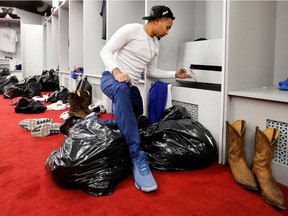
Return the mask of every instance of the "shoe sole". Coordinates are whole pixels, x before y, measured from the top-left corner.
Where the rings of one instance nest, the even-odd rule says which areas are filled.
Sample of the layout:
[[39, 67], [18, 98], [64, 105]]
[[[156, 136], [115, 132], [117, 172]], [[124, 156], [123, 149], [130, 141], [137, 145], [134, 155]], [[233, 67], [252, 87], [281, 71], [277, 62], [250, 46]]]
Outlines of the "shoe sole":
[[286, 208], [285, 204], [283, 205], [278, 205], [272, 202], [268, 199], [267, 199], [263, 193], [261, 193], [261, 196], [264, 200], [265, 201], [270, 205], [275, 207], [276, 208], [280, 209], [281, 210], [287, 209]]
[[37, 119], [25, 119], [19, 122], [19, 126], [24, 129], [27, 130], [31, 130], [37, 126], [43, 124], [49, 123], [53, 123], [53, 120], [49, 118], [39, 118]]
[[139, 187], [136, 183], [135, 181], [135, 184], [136, 188], [142, 191], [147, 193], [156, 191], [158, 188], [158, 186], [156, 185], [153, 186], [148, 188], [143, 187]]
[[241, 187], [248, 190], [254, 191], [258, 191], [260, 189], [257, 187], [252, 187], [242, 184], [234, 179], [235, 182]]
[[53, 134], [59, 134], [60, 132], [60, 128], [62, 124], [60, 123], [45, 123], [47, 124], [43, 124], [36, 127], [31, 131], [31, 135], [35, 137], [44, 137]]

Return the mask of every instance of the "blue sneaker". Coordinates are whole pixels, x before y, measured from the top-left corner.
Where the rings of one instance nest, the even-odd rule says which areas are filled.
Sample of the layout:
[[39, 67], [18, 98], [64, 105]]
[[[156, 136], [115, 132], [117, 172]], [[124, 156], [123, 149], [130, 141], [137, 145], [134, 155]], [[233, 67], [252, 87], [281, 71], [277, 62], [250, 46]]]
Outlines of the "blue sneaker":
[[149, 192], [156, 191], [158, 188], [157, 184], [153, 176], [148, 164], [146, 155], [144, 151], [140, 151], [137, 157], [132, 159], [132, 169], [136, 188], [145, 192]]
[[96, 113], [95, 112], [91, 112], [90, 114], [85, 117], [85, 119], [89, 119], [97, 121], [98, 119], [98, 117]]

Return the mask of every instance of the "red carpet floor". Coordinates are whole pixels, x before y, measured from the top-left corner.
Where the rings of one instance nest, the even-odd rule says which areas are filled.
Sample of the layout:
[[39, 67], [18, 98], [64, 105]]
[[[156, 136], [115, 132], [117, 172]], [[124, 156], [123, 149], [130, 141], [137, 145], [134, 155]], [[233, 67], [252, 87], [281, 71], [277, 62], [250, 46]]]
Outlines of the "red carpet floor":
[[[69, 190], [58, 187], [45, 170], [45, 161], [52, 151], [60, 146], [64, 139], [63, 134], [52, 135], [42, 138], [36, 138], [18, 126], [19, 121], [26, 118], [33, 118], [48, 117], [53, 118], [55, 122], [64, 122], [58, 116], [64, 111], [46, 111], [42, 114], [16, 114], [10, 103], [10, 99], [5, 99], [0, 95], [0, 119], [1, 124], [0, 153], [0, 186], [1, 190], [0, 201], [0, 216], [7, 216], [84, 216], [97, 215], [110, 216], [135, 215], [139, 216], [146, 215], [168, 216], [172, 215], [191, 216], [202, 216], [209, 215], [218, 216], [269, 215], [288, 215], [288, 210], [279, 211], [268, 205], [261, 197], [259, 192], [250, 192], [241, 188], [232, 180], [230, 171], [228, 166], [215, 164], [206, 169], [186, 172], [153, 172], [159, 185], [159, 191], [150, 194], [146, 194], [136, 189], [131, 176], [119, 184], [112, 195], [100, 197], [95, 197], [78, 190]], [[287, 202], [288, 198], [288, 188], [281, 187]]]

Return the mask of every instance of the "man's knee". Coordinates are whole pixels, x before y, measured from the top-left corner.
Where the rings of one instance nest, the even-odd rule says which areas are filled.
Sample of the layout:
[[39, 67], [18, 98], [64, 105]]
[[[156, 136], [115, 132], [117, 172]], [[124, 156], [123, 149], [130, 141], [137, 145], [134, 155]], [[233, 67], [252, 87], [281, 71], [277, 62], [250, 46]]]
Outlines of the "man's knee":
[[116, 81], [115, 80], [112, 74], [109, 73], [111, 72], [105, 71], [102, 73], [102, 77], [100, 81], [100, 88], [103, 93], [111, 99], [112, 95], [111, 96], [113, 86]]
[[118, 94], [122, 95], [120, 96], [130, 97], [130, 88], [128, 84], [129, 83], [116, 82], [114, 86], [112, 92], [113, 90], [113, 95], [116, 96]]

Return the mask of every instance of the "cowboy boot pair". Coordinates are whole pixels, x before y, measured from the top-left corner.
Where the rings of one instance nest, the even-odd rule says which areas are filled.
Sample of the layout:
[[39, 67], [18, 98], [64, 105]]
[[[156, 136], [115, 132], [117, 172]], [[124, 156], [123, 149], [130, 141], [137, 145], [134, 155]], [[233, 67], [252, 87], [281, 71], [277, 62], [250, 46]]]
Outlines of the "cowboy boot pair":
[[253, 190], [258, 190], [259, 185], [261, 191], [262, 197], [267, 203], [277, 208], [282, 209], [286, 208], [284, 195], [275, 180], [272, 174], [271, 164], [278, 140], [280, 134], [278, 130], [274, 128], [268, 128], [264, 131], [259, 130], [259, 127], [256, 127], [255, 140], [255, 150], [253, 162], [252, 169], [249, 168], [245, 158], [244, 145], [244, 138], [246, 127], [246, 122], [243, 120], [237, 120], [231, 125], [227, 120], [226, 123], [227, 132], [228, 152], [228, 160], [234, 180], [242, 187], [246, 189]]

